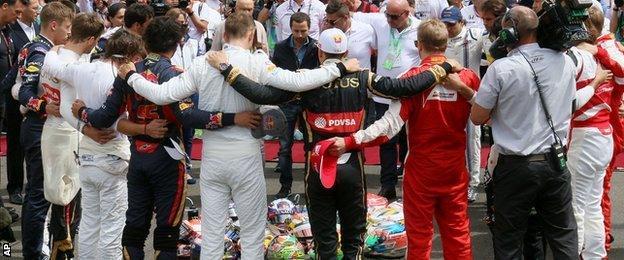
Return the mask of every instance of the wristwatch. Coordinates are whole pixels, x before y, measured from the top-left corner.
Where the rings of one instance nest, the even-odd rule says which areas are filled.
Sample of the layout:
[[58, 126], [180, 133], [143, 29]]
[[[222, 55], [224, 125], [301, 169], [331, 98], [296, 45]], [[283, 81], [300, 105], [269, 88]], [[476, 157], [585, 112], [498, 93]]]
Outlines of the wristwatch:
[[221, 71], [222, 72], [226, 70], [230, 65], [229, 63], [220, 63], [219, 65], [219, 69], [218, 67], [219, 71]]

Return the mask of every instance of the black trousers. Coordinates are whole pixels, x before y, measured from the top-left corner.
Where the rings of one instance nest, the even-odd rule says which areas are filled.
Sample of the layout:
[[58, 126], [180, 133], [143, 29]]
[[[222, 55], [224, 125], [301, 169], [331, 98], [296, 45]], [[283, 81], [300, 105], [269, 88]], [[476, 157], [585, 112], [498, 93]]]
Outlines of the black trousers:
[[[380, 166], [381, 170], [380, 175], [380, 181], [383, 188], [394, 188], [398, 182], [397, 161], [404, 162], [407, 152], [407, 142], [405, 128], [403, 128], [398, 134], [385, 143], [379, 146], [380, 162]], [[381, 103], [375, 103], [375, 107], [377, 119], [381, 118], [389, 108], [389, 105]]]
[[500, 155], [493, 177], [495, 220], [493, 232], [495, 259], [523, 259], [524, 236], [527, 230], [531, 209], [535, 208], [542, 227], [543, 234], [553, 253], [554, 259], [578, 259], [577, 230], [572, 204], [571, 176], [567, 169], [562, 172], [556, 170], [550, 160], [530, 161], [525, 157]]
[[7, 94], [5, 97], [5, 117], [4, 124], [6, 124], [7, 132], [7, 190], [9, 194], [21, 194], [23, 190], [24, 180], [24, 155], [20, 141], [20, 130], [23, 118], [19, 110], [20, 103], [13, 99], [11, 95]]
[[22, 206], [22, 236], [23, 254], [25, 259], [38, 259], [42, 257], [42, 250], [44, 225], [48, 209], [51, 208], [51, 217], [49, 229], [52, 243], [51, 259], [66, 259], [73, 258], [73, 246], [69, 245], [69, 241], [75, 244], [75, 237], [80, 220], [80, 193], [77, 194], [70, 204], [63, 206], [52, 204], [47, 201], [44, 196], [43, 185], [43, 180], [44, 176], [41, 155], [41, 147], [40, 145], [43, 122], [41, 119], [30, 116], [24, 120], [21, 130], [21, 141], [25, 154], [27, 176], [27, 182], [25, 190], [24, 202]]
[[146, 258], [150, 259], [176, 259], [176, 248], [179, 235], [179, 229], [182, 219], [186, 195], [185, 166], [183, 162], [171, 158], [165, 150], [162, 144], [155, 144], [159, 146], [152, 152], [138, 152], [134, 147], [138, 144], [132, 143], [131, 155], [127, 177], [128, 197], [128, 208], [126, 212], [126, 220], [122, 237], [125, 259], [145, 259], [143, 250], [145, 241], [150, 231], [151, 221], [155, 212], [156, 222], [153, 239], [153, 247], [156, 251], [157, 256]]
[[331, 189], [327, 189], [322, 186], [318, 173], [312, 169], [306, 169], [306, 198], [308, 206], [311, 227], [314, 238], [315, 250], [320, 260], [336, 260], [336, 254], [339, 244], [336, 229], [336, 212], [338, 212], [341, 228], [341, 249], [344, 255], [343, 259], [347, 260], [354, 259], [360, 259], [363, 246], [363, 238], [366, 231], [366, 186], [360, 153], [352, 153], [347, 163], [338, 165], [335, 184]]
[[293, 136], [295, 131], [298, 118], [301, 117], [302, 111], [302, 107], [299, 101], [291, 101], [279, 106], [286, 118], [286, 130], [283, 136], [279, 138], [280, 148], [278, 154], [279, 158], [278, 161], [278, 165], [280, 169], [280, 182], [281, 186], [291, 188], [293, 180], [292, 169], [292, 148], [294, 143]]

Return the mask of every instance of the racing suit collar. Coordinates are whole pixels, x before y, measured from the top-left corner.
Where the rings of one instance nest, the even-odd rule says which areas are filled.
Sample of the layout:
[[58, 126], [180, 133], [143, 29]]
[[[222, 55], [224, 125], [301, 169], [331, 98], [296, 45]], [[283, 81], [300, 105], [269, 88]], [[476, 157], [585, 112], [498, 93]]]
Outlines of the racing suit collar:
[[38, 36], [41, 40], [43, 42], [47, 44], [51, 47], [54, 46], [54, 45], [51, 40], [46, 37], [42, 34], [38, 34]]
[[226, 42], [223, 46], [223, 50], [239, 50], [249, 52], [250, 50], [244, 48], [239, 46], [227, 43]]
[[435, 65], [440, 64], [446, 61], [447, 58], [443, 55], [445, 54], [432, 54], [421, 60], [421, 64], [430, 64]]
[[65, 47], [63, 47], [59, 49], [59, 54], [62, 53], [71, 55], [75, 60], [78, 60], [80, 57], [82, 55], [72, 50]]
[[322, 66], [323, 65], [325, 66], [330, 65], [341, 62], [341, 60], [337, 59], [327, 59], [323, 62]]

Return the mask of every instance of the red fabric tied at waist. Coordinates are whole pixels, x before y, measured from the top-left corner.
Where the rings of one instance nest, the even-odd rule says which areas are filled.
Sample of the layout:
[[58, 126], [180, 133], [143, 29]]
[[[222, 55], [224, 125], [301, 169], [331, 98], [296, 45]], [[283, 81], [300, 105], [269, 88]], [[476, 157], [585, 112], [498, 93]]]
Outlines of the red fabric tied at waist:
[[43, 96], [47, 102], [55, 102], [60, 103], [60, 90], [53, 87], [48, 84], [44, 83], [42, 85], [44, 92]]

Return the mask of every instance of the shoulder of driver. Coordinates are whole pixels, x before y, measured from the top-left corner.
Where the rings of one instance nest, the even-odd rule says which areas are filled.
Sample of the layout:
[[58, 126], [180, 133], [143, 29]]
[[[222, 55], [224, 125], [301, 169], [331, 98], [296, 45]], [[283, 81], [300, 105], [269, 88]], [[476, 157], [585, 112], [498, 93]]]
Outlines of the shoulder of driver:
[[252, 53], [254, 59], [260, 67], [265, 69], [266, 71], [270, 72], [274, 71], [277, 67], [276, 66], [270, 59], [268, 55], [262, 50], [257, 50]]

